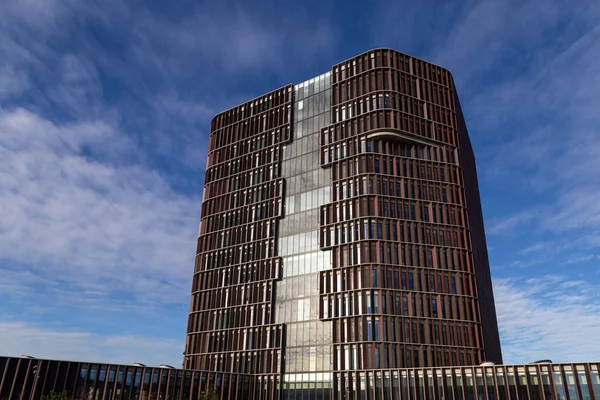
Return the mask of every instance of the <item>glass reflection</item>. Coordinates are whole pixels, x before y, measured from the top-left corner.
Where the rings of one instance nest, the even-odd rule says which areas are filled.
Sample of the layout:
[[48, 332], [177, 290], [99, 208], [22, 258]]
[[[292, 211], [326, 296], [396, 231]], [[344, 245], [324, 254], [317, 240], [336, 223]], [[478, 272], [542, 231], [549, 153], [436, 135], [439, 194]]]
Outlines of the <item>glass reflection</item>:
[[[329, 123], [330, 95], [330, 72], [294, 85], [295, 99], [294, 108], [293, 141], [284, 148], [284, 160], [282, 164], [282, 174], [286, 181], [285, 213], [279, 224], [278, 255], [283, 257], [282, 280], [276, 283], [276, 321], [286, 324], [287, 336], [284, 380], [291, 383], [284, 398], [312, 398], [316, 395], [324, 396], [330, 392], [323, 390], [330, 385], [323, 382], [330, 380], [330, 374], [316, 374], [307, 372], [324, 371], [330, 368], [331, 323], [319, 320], [318, 272], [331, 268], [330, 254], [319, 250], [318, 236], [319, 228], [319, 207], [330, 201], [330, 189], [331, 181], [328, 173], [320, 167], [320, 129]], [[308, 374], [293, 374], [297, 372]]]

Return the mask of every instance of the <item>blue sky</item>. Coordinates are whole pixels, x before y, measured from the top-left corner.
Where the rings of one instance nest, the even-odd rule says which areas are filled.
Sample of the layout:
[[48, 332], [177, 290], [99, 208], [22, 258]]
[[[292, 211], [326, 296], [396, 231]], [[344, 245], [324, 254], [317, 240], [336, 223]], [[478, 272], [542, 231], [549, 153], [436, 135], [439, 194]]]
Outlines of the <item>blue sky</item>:
[[38, 357], [181, 365], [209, 124], [214, 113], [288, 83], [296, 83], [328, 70], [333, 64], [374, 47], [391, 47], [444, 66], [454, 73], [477, 158], [486, 227], [505, 362], [514, 363], [550, 358], [556, 361], [600, 359], [600, 159], [600, 4], [596, 1], [378, 1], [373, 8], [362, 2], [190, 2], [39, 0], [0, 0], [0, 205], [0, 355], [31, 354]]

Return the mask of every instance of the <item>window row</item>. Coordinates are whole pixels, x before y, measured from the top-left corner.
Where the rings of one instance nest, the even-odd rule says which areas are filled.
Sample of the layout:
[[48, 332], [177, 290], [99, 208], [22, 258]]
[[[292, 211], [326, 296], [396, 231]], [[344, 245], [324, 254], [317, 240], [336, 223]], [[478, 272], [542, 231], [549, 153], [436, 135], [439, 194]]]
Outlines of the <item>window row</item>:
[[476, 306], [472, 298], [468, 297], [452, 295], [441, 295], [434, 293], [405, 292], [389, 291], [374, 291], [366, 290], [325, 295], [321, 295], [321, 317], [325, 319], [359, 316], [371, 314], [392, 315], [428, 318], [433, 318], [465, 320], [474, 320], [478, 314], [473, 310]]
[[312, 321], [285, 324], [285, 330], [286, 338], [285, 345], [286, 349], [299, 346], [315, 346], [328, 345], [332, 344], [332, 325], [331, 321], [312, 320]]
[[224, 178], [231, 178], [238, 174], [247, 173], [252, 169], [268, 166], [272, 164], [278, 164], [281, 154], [281, 147], [277, 145], [269, 148], [250, 153], [245, 154], [230, 161], [207, 167], [207, 175], [212, 180], [208, 183], [220, 180]]
[[[296, 213], [290, 215], [286, 215], [285, 217], [278, 220], [278, 237], [284, 237], [299, 233], [317, 231], [319, 230], [319, 209], [312, 209], [304, 212]], [[283, 247], [279, 247], [279, 255], [284, 256], [293, 254], [293, 249], [289, 247], [287, 249]]]
[[[345, 372], [335, 374], [334, 390], [345, 390], [345, 398], [350, 400], [367, 399], [379, 400], [392, 399], [480, 399], [484, 400], [507, 399], [590, 399], [594, 393], [597, 399], [600, 395], [600, 380], [595, 365], [578, 365], [574, 368], [570, 365], [526, 365], [512, 366], [446, 368], [440, 369]], [[432, 361], [426, 364], [438, 366], [479, 364], [481, 352], [467, 353], [465, 358], [459, 349], [458, 358], [455, 350], [450, 350], [450, 356], [444, 348], [440, 351], [424, 349], [426, 358], [431, 357]], [[340, 356], [347, 360], [353, 359], [353, 351], [351, 347], [347, 356], [345, 349]], [[379, 355], [384, 354], [381, 348]]]
[[422, 268], [406, 268], [388, 267], [380, 265], [362, 265], [354, 268], [345, 268], [323, 271], [320, 275], [320, 294], [327, 294], [369, 288], [383, 288], [407, 291], [416, 291], [474, 296], [474, 284], [470, 273]]
[[331, 73], [332, 72], [328, 71], [316, 77], [315, 77], [301, 83], [294, 85], [294, 96], [296, 100], [305, 98], [324, 91], [329, 90], [330, 86], [331, 77]]
[[329, 111], [331, 102], [329, 89], [328, 90], [303, 99], [296, 100], [294, 104], [294, 109], [293, 122], [295, 123], [323, 113]]
[[331, 346], [315, 346], [290, 348], [286, 346], [284, 353], [285, 361], [285, 373], [311, 372], [320, 371], [331, 371]]
[[401, 94], [396, 92], [374, 92], [360, 98], [352, 98], [355, 100], [346, 102], [332, 108], [333, 123], [341, 122], [354, 117], [377, 110], [390, 109], [401, 111], [404, 113], [420, 117], [425, 119], [425, 112], [426, 104], [419, 100]]
[[[361, 115], [373, 111], [388, 109], [399, 111], [406, 114], [418, 117], [450, 127], [456, 127], [455, 116], [453, 111], [445, 106], [435, 105], [413, 97], [410, 97], [398, 92], [375, 92], [359, 98], [355, 98], [332, 108], [333, 123], [341, 122]], [[451, 96], [448, 90], [446, 95]]]
[[[331, 202], [334, 202], [349, 199], [357, 196], [375, 194], [400, 198], [421, 200], [442, 203], [462, 204], [464, 196], [462, 187], [452, 184], [429, 183], [425, 181], [403, 178], [397, 179], [368, 175], [338, 181], [333, 186]], [[396, 215], [403, 216], [402, 207]], [[407, 203], [396, 202], [395, 205], [402, 205]]]
[[[433, 161], [456, 164], [458, 163], [457, 150], [452, 146], [442, 144], [436, 145], [427, 145], [419, 143], [413, 143], [405, 141], [389, 140], [384, 137], [378, 138], [367, 138], [362, 128], [355, 122], [339, 123], [321, 131], [321, 146], [343, 144], [344, 141], [349, 149], [347, 153], [351, 155], [362, 153], [371, 152], [394, 156], [400, 156], [408, 158], [419, 159], [427, 161]], [[445, 144], [455, 140], [456, 132], [453, 128], [446, 128], [436, 125], [437, 135], [442, 135], [445, 137], [452, 137], [452, 140], [442, 140]]]
[[[321, 251], [317, 249], [315, 251], [298, 255], [294, 255], [283, 258], [282, 277], [289, 277], [313, 273], [325, 270], [331, 268], [331, 262], [330, 253]], [[279, 295], [279, 289], [283, 281], [277, 283], [277, 291]]]
[[[424, 223], [417, 223], [391, 219], [360, 219], [334, 225], [324, 226], [321, 230], [319, 242], [322, 248], [327, 248], [363, 240], [383, 240], [397, 242], [421, 244], [429, 244], [439, 246], [448, 246], [462, 248], [470, 248], [467, 229]], [[379, 259], [379, 263], [386, 263], [398, 265], [413, 265], [412, 256], [399, 251], [397, 244], [390, 250], [389, 246], [386, 254]], [[420, 265], [417, 259], [415, 264]]]
[[293, 134], [294, 140], [302, 138], [313, 135], [319, 133], [322, 128], [329, 125], [331, 122], [331, 115], [328, 111], [300, 121], [294, 124], [293, 129]]
[[357, 98], [377, 91], [386, 90], [393, 90], [417, 98], [419, 94], [417, 82], [418, 78], [405, 72], [387, 68], [382, 68], [366, 72], [359, 75], [355, 78], [334, 84], [331, 89], [332, 104], [338, 105]]
[[269, 132], [258, 134], [251, 138], [246, 139], [215, 150], [211, 152], [207, 155], [207, 164], [211, 169], [218, 164], [231, 161], [231, 160], [248, 153], [252, 153], [281, 143], [286, 143], [291, 139], [289, 127], [286, 126]]
[[[439, 140], [436, 135], [435, 123], [395, 111], [377, 111], [359, 117], [355, 120], [361, 128], [360, 133], [365, 132], [379, 130], [384, 130], [387, 128], [427, 138]], [[330, 145], [323, 148], [322, 164], [328, 164], [356, 154], [358, 150], [356, 147], [348, 147], [345, 141], [336, 145]], [[443, 140], [445, 144], [455, 145], [454, 139], [448, 136], [448, 141]], [[407, 142], [412, 142], [409, 136], [404, 135]]]
[[[440, 162], [448, 164], [458, 164], [457, 150], [449, 146], [439, 145], [441, 146], [422, 145], [410, 144], [382, 139], [367, 139], [361, 138], [361, 152], [363, 148], [367, 152], [372, 152], [385, 155], [402, 157], [428, 161]], [[401, 173], [402, 169], [397, 167], [395, 173]], [[430, 165], [435, 168], [437, 164], [433, 163], [429, 163], [425, 165]], [[407, 172], [404, 173], [409, 176]], [[417, 164], [419, 167], [421, 164]]]
[[[293, 176], [287, 176], [285, 180], [286, 191], [286, 195], [289, 196], [325, 187], [330, 187], [329, 171], [318, 168], [319, 162], [313, 165], [317, 167], [316, 169], [306, 168], [298, 169]], [[295, 159], [298, 160], [302, 159], [302, 156]], [[330, 198], [328, 198], [324, 199], [330, 201]], [[300, 171], [304, 171], [306, 172], [297, 173]]]
[[[193, 334], [194, 347], [190, 347], [190, 352], [195, 354], [202, 353], [208, 353], [253, 350], [279, 348], [282, 346], [282, 325], [272, 325], [253, 328], [239, 329], [232, 329], [224, 331], [216, 331]], [[190, 344], [192, 343], [190, 336]]]
[[445, 320], [405, 318], [378, 316], [360, 318], [344, 318], [333, 321], [333, 338], [335, 343], [345, 343], [369, 341], [384, 342], [431, 344], [447, 346], [472, 347], [479, 347], [481, 343], [480, 325], [471, 322], [449, 321]]
[[463, 249], [441, 248], [429, 248], [425, 246], [413, 245], [406, 245], [398, 247], [397, 243], [378, 243], [371, 241], [362, 241], [360, 242], [337, 246], [331, 250], [332, 256], [332, 264], [336, 269], [361, 264], [389, 264], [394, 265], [398, 253], [406, 258], [397, 260], [402, 261], [404, 266], [410, 266], [422, 268], [426, 267], [431, 268], [452, 270], [468, 272], [473, 272], [473, 263], [472, 254], [469, 250]]
[[236, 246], [212, 251], [200, 254], [200, 266], [201, 270], [206, 270], [220, 268], [237, 264], [244, 264], [256, 261], [264, 260], [275, 257], [275, 243], [274, 238], [260, 242], [255, 242], [241, 246]]
[[299, 233], [295, 235], [284, 237], [280, 236], [278, 244], [281, 251], [277, 252], [283, 256], [311, 252], [319, 248], [318, 241], [318, 231], [312, 231], [310, 232]]
[[0, 380], [0, 399], [36, 399], [45, 398], [52, 391], [59, 393], [65, 392], [65, 398], [74, 399], [127, 399], [131, 400], [150, 399], [198, 399], [206, 388], [216, 386], [219, 393], [232, 393], [227, 399], [260, 399], [253, 391], [261, 386], [268, 387], [272, 394], [261, 398], [266, 399], [277, 398], [274, 388], [277, 377], [272, 375], [267, 378], [256, 379], [230, 374], [219, 374], [171, 368], [154, 368], [142, 366], [112, 365], [36, 359], [28, 360], [0, 357], [0, 375], [5, 378]]
[[327, 186], [300, 193], [286, 197], [285, 212], [285, 216], [317, 208], [323, 204], [325, 204], [331, 200], [330, 186]]
[[318, 296], [319, 294], [319, 285], [318, 287], [319, 276], [315, 273], [293, 277], [286, 276], [283, 280], [276, 282], [276, 301], [284, 301], [301, 297]]
[[319, 302], [318, 297], [308, 297], [310, 298], [295, 299], [277, 302], [275, 312], [275, 321], [278, 323], [291, 323], [303, 321], [315, 320], [319, 320]]
[[200, 245], [198, 249], [198, 253], [209, 251], [216, 248], [220, 248], [238, 245], [256, 241], [260, 241], [274, 237], [276, 233], [275, 230], [276, 220], [271, 219], [239, 226], [233, 226], [219, 231], [207, 233], [201, 236], [199, 241]]
[[373, 212], [371, 215], [417, 221], [437, 223], [441, 224], [465, 226], [466, 222], [465, 211], [463, 207], [432, 202], [426, 202], [414, 201], [408, 202], [391, 198], [378, 198], [376, 202], [369, 199], [369, 209], [373, 205]]
[[[472, 365], [474, 361], [479, 360], [481, 356], [481, 351], [477, 349], [465, 348], [452, 348], [430, 345], [426, 346], [422, 345], [373, 343], [374, 344], [349, 344], [334, 348], [332, 357], [335, 371], [349, 371], [359, 369], [409, 368], [428, 366]], [[371, 393], [376, 387], [381, 394], [382, 386], [374, 385], [372, 381], [373, 386], [365, 386]], [[370, 398], [386, 399], [391, 397], [374, 397]]]
[[[329, 225], [367, 216], [376, 216], [394, 219], [388, 223], [406, 223], [410, 221], [449, 225], [466, 226], [465, 209], [460, 206], [424, 201], [411, 201], [399, 198], [364, 196], [327, 204], [321, 208], [321, 225]], [[345, 181], [351, 185], [353, 181]], [[354, 181], [361, 179], [357, 177]]]
[[[282, 159], [284, 162], [292, 160], [293, 158], [301, 156], [314, 151], [320, 151], [320, 140], [321, 136], [319, 131], [298, 137], [296, 128], [294, 131], [294, 141], [283, 146], [283, 154]], [[293, 175], [288, 173], [284, 176], [288, 176]]]
[[267, 131], [282, 129], [287, 124], [291, 123], [291, 107], [289, 104], [286, 106], [282, 106], [249, 118], [244, 121], [238, 122], [215, 131], [211, 131], [211, 135], [209, 141], [209, 152], [213, 151]]
[[[441, 248], [431, 248], [433, 254], [425, 253], [428, 249], [427, 247], [415, 245], [406, 247], [406, 265], [423, 268], [430, 264], [434, 268], [469, 272], [473, 272], [473, 263], [472, 254], [469, 250], [463, 249]], [[383, 243], [367, 242], [363, 241], [334, 247], [331, 251], [332, 265], [338, 268], [353, 266], [360, 264], [382, 264], [389, 260], [388, 264], [392, 264], [394, 260], [394, 247], [398, 248], [396, 243]], [[400, 254], [402, 254], [402, 248], [400, 248]]]
[[243, 173], [239, 173], [234, 176], [222, 178], [205, 184], [204, 190], [206, 194], [203, 196], [206, 198], [212, 197], [257, 185], [265, 183], [269, 181], [280, 177], [280, 163], [270, 164], [248, 170]]
[[204, 354], [191, 356], [193, 360], [191, 363], [191, 368], [207, 371], [217, 371], [237, 373], [256, 374], [279, 374], [281, 371], [281, 350], [277, 349], [267, 350]]
[[[382, 176], [369, 177], [368, 186], [366, 181], [361, 177], [362, 188], [356, 186], [350, 187], [350, 182], [356, 183], [356, 178], [352, 179], [345, 187], [343, 181], [336, 183], [334, 187], [339, 190], [333, 192], [340, 197], [348, 197], [360, 194], [376, 193], [393, 196], [405, 197], [409, 195], [408, 187], [412, 182], [430, 188], [429, 192], [425, 189], [419, 193], [418, 189], [413, 190], [413, 194], [431, 197], [437, 201], [448, 201], [447, 196], [452, 200], [459, 196], [448, 196], [445, 189], [452, 190], [450, 184], [460, 185], [462, 181], [458, 168], [454, 167], [434, 164], [427, 166], [415, 161], [398, 158], [368, 155], [356, 157], [354, 161], [354, 169], [358, 172], [349, 176], [366, 173], [374, 173], [388, 176]], [[335, 173], [337, 179], [342, 179], [344, 165], [348, 163], [342, 163], [338, 166], [342, 173]], [[428, 180], [433, 182], [423, 182]], [[439, 188], [434, 191], [434, 187]], [[439, 192], [441, 186], [441, 196]]]
[[278, 89], [226, 111], [216, 116], [212, 121], [211, 130], [215, 130], [234, 123], [242, 121], [255, 115], [278, 107], [290, 102], [292, 98], [292, 88], [290, 84], [288, 86]]
[[199, 236], [209, 233], [213, 233], [236, 226], [240, 226], [255, 223], [269, 219], [273, 223], [277, 217], [282, 216], [279, 212], [279, 204], [282, 202], [278, 199], [269, 199], [265, 201], [251, 205], [240, 207], [236, 209], [206, 215], [202, 215], [199, 233]]
[[209, 289], [204, 291], [192, 293], [191, 301], [195, 310], [206, 310], [260, 303], [264, 303], [272, 301], [273, 281], [264, 281], [231, 287]]
[[253, 282], [268, 280], [278, 279], [280, 275], [279, 273], [281, 264], [281, 258], [274, 258], [262, 260], [258, 260], [247, 264], [202, 270], [201, 266], [205, 257], [201, 255], [196, 257], [195, 264], [195, 273], [192, 282], [192, 292], [209, 289], [243, 284]]
[[233, 306], [226, 309], [216, 310], [201, 310], [198, 312], [192, 312], [189, 316], [187, 333], [230, 329], [244, 327], [251, 327], [271, 324], [273, 316], [271, 303], [238, 306]]
[[451, 109], [455, 109], [456, 105], [455, 98], [455, 92], [449, 88], [424, 79], [419, 79], [417, 83], [419, 91], [420, 97], [427, 102], [447, 108]]
[[[315, 174], [320, 168], [320, 152], [317, 150], [304, 153], [294, 158], [288, 158], [281, 163], [281, 168], [282, 174], [288, 181], [307, 173], [311, 173]], [[288, 147], [294, 147], [293, 145]]]
[[282, 203], [280, 198], [283, 194], [283, 179], [277, 179], [262, 185], [255, 186], [251, 188], [229, 193], [216, 197], [210, 198], [204, 201], [202, 205], [202, 218], [206, 216], [222, 212], [228, 211], [232, 209], [249, 205], [253, 205], [262, 201], [272, 199], [277, 210], [274, 214], [269, 216], [281, 215], [282, 207]]
[[412, 57], [394, 50], [386, 49], [378, 49], [361, 55], [334, 66], [331, 77], [334, 84], [372, 69], [386, 67], [410, 73], [422, 78], [447, 86], [451, 86], [451, 77], [448, 71], [440, 67]]
[[[335, 181], [369, 172], [374, 172], [378, 174], [391, 175], [390, 180], [393, 178], [413, 178], [430, 181], [445, 182], [462, 185], [462, 177], [458, 167], [450, 164], [420, 162], [413, 159], [407, 159], [399, 157], [391, 157], [367, 155], [368, 156], [361, 155], [356, 157], [346, 158], [337, 162], [331, 178]], [[394, 189], [390, 185], [389, 190], [390, 195], [395, 194]], [[345, 143], [339, 145], [343, 151]], [[386, 190], [389, 188], [385, 187], [380, 190]], [[398, 189], [395, 193], [401, 193]], [[353, 195], [348, 193], [347, 196]]]

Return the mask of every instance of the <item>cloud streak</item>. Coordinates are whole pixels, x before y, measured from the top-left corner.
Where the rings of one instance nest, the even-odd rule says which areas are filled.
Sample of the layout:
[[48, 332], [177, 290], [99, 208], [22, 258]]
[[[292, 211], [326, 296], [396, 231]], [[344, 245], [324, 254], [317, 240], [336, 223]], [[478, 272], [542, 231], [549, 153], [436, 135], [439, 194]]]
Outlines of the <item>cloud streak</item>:
[[[128, 290], [140, 296], [148, 292], [167, 301], [184, 301], [193, 256], [188, 244], [194, 243], [194, 221], [198, 217], [199, 197], [184, 197], [173, 192], [158, 172], [144, 169], [134, 163], [97, 162], [92, 157], [97, 150], [100, 158], [108, 151], [107, 158], [128, 159], [127, 142], [115, 128], [97, 122], [57, 125], [24, 109], [14, 109], [0, 114], [0, 156], [4, 161], [0, 167], [0, 201], [3, 205], [0, 228], [0, 253], [5, 260], [17, 260], [41, 267], [35, 271], [48, 278], [74, 281], [83, 287], [105, 281], [107, 286]], [[167, 278], [176, 288], [161, 283]]]
[[579, 280], [570, 280], [562, 276], [542, 276], [538, 278], [522, 280], [512, 279], [503, 279], [494, 281], [494, 288], [504, 359], [505, 363], [526, 363], [541, 359], [551, 359], [555, 362], [584, 361], [594, 361], [600, 357], [597, 340], [600, 335], [600, 287]]
[[39, 358], [45, 358], [65, 360], [126, 364], [137, 362], [155, 366], [162, 364], [167, 364], [175, 366], [181, 365], [183, 347], [181, 340], [165, 339], [153, 339], [139, 336], [134, 334], [116, 335], [100, 335], [85, 331], [42, 328], [23, 322], [0, 322], [0, 355], [17, 357], [24, 353]]

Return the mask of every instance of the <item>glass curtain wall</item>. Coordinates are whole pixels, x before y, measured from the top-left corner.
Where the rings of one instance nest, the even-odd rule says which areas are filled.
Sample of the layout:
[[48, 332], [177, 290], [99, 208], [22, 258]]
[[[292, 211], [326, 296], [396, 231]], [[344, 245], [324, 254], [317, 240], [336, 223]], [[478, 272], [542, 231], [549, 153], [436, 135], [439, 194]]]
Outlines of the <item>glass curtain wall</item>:
[[330, 200], [331, 172], [320, 167], [320, 129], [330, 124], [330, 73], [328, 72], [294, 86], [294, 93], [292, 142], [283, 148], [282, 175], [285, 180], [285, 192], [284, 217], [279, 221], [278, 249], [283, 261], [282, 280], [276, 282], [276, 323], [285, 323], [285, 340], [283, 390], [283, 399], [312, 398], [324, 399], [329, 398], [331, 383], [331, 322], [319, 320], [319, 294], [318, 290], [319, 272], [331, 268], [330, 253], [319, 250], [318, 240], [319, 224], [319, 207]]

